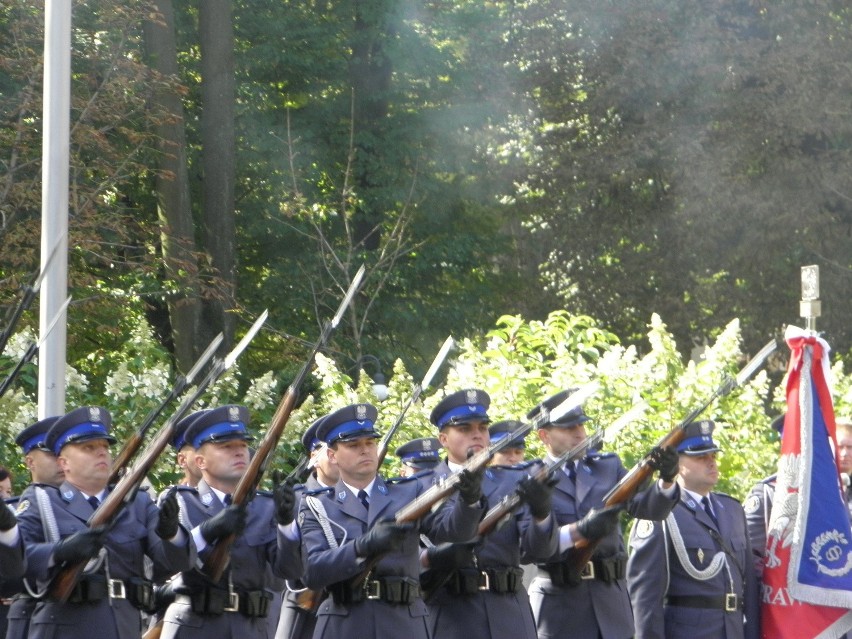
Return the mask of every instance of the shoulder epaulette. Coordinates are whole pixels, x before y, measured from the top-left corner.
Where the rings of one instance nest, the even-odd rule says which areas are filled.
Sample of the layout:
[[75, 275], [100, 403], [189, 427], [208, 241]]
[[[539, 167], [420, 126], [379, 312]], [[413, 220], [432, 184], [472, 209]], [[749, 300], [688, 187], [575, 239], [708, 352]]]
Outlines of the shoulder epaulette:
[[763, 479], [758, 482], [760, 484], [773, 484], [775, 483], [777, 479], [777, 475], [772, 475], [768, 477]]
[[405, 483], [416, 480], [429, 474], [433, 471], [427, 470], [408, 476], [398, 476], [386, 479], [385, 482], [387, 484], [392, 484], [392, 485]]
[[584, 461], [596, 461], [608, 459], [617, 458], [617, 455], [613, 452], [604, 452], [596, 451], [588, 454], [584, 457]]
[[197, 488], [187, 485], [182, 484], [180, 485], [176, 485], [165, 488], [161, 493], [162, 494], [166, 493], [173, 488], [174, 489], [179, 492], [186, 492], [197, 493]]
[[304, 492], [304, 496], [318, 496], [325, 493], [333, 494], [335, 489], [331, 486], [326, 487], [320, 487], [316, 489], [312, 490], [307, 490]]
[[9, 506], [16, 506], [20, 499], [20, 496], [12, 496], [12, 497], [4, 499], [4, 502]]
[[266, 490], [257, 490], [255, 495], [259, 496], [271, 498], [273, 497], [273, 495], [272, 491]]

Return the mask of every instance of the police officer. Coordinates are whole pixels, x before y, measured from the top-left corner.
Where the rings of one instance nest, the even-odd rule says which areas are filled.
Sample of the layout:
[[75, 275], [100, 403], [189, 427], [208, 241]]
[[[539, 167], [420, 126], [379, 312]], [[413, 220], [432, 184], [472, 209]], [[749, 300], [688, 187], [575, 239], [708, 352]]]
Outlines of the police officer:
[[[539, 639], [563, 636], [567, 628], [571, 628], [572, 637], [595, 639], [602, 637], [624, 639], [633, 636], [633, 620], [624, 577], [626, 555], [618, 520], [618, 510], [602, 509], [604, 497], [627, 473], [617, 454], [589, 451], [584, 458], [568, 465], [558, 472], [553, 494], [553, 510], [560, 529], [559, 551], [546, 562], [538, 564], [538, 572], [528, 588]], [[661, 478], [637, 495], [626, 505], [630, 515], [662, 520], [671, 510], [679, 495], [677, 486], [672, 483], [677, 470], [677, 456], [674, 450], [654, 449], [650, 462]], [[579, 406], [558, 419], [548, 422], [537, 431], [547, 450], [548, 460], [552, 462], [586, 440], [585, 424], [591, 420]], [[574, 545], [589, 540], [597, 544], [592, 560], [580, 568], [573, 559]], [[542, 410], [550, 411], [566, 400], [575, 389], [569, 389], [546, 399], [528, 414], [529, 419], [536, 418]]]
[[141, 633], [141, 608], [150, 605], [152, 598], [151, 583], [144, 579], [143, 557], [147, 555], [152, 561], [155, 576], [165, 576], [177, 568], [187, 567], [194, 558], [194, 548], [186, 531], [179, 529], [176, 501], [168, 499], [160, 510], [148, 496], [140, 492], [126, 504], [107, 529], [90, 529], [86, 523], [97, 506], [108, 494], [107, 482], [111, 472], [109, 445], [116, 441], [109, 431], [112, 419], [104, 408], [89, 406], [71, 411], [57, 420], [48, 431], [45, 443], [56, 456], [66, 478], [58, 490], [44, 490], [48, 499], [42, 508], [20, 504], [19, 521], [26, 545], [27, 575], [43, 593], [64, 566], [90, 561], [66, 603], [44, 599], [37, 604], [30, 624], [29, 637], [89, 636], [95, 633], [101, 639], [134, 637]]
[[195, 488], [202, 478], [202, 474], [195, 461], [195, 451], [192, 447], [192, 443], [187, 441], [185, 435], [188, 428], [194, 421], [208, 413], [210, 408], [194, 412], [178, 421], [174, 426], [171, 444], [175, 452], [176, 465], [185, 473], [178, 484]]
[[[276, 639], [308, 639], [312, 637], [316, 622], [315, 612], [325, 593], [307, 589], [299, 578], [287, 581], [280, 619], [276, 633]], [[317, 495], [333, 487], [339, 479], [339, 472], [336, 465], [331, 464], [328, 458], [326, 444], [317, 438], [317, 430], [324, 416], [312, 422], [300, 440], [310, 458], [308, 464], [311, 471], [304, 485], [296, 487], [298, 501], [296, 505], [297, 510], [303, 495]], [[291, 538], [301, 540], [301, 535], [295, 521]]]
[[[502, 448], [494, 454], [491, 462], [492, 466], [513, 467], [521, 465], [524, 461], [526, 450], [525, 437], [520, 437], [508, 443]], [[501, 441], [517, 430], [523, 423], [516, 420], [504, 420], [493, 424], [489, 426], [489, 436], [492, 444]]]
[[[744, 509], [756, 573], [760, 581], [764, 566], [764, 554], [766, 547], [766, 533], [772, 508], [776, 482], [776, 475], [773, 474], [754, 485], [751, 489], [743, 505]], [[778, 416], [771, 423], [771, 428], [782, 436], [786, 413]]]
[[185, 515], [193, 527], [191, 533], [202, 561], [209, 555], [218, 540], [236, 534], [236, 538], [230, 549], [230, 561], [221, 579], [216, 584], [200, 570], [186, 571], [172, 582], [171, 588], [176, 594], [164, 617], [161, 638], [216, 637], [245, 639], [268, 636], [268, 615], [276, 587], [270, 583], [272, 576], [282, 577], [295, 576], [300, 568], [297, 545], [290, 543], [279, 534], [278, 527], [292, 523], [294, 500], [293, 490], [287, 485], [276, 486], [273, 496], [259, 491], [247, 505], [230, 504], [231, 495], [246, 471], [249, 461], [248, 442], [253, 439], [247, 429], [250, 414], [244, 406], [227, 405], [207, 411], [191, 422], [185, 433], [185, 439], [195, 451], [195, 462], [202, 474], [196, 490], [184, 493]]
[[[16, 444], [21, 447], [25, 463], [31, 474], [31, 484], [24, 489], [16, 501], [19, 508], [39, 507], [39, 500], [36, 495], [47, 487], [58, 487], [64, 481], [64, 473], [61, 469], [52, 450], [48, 449], [45, 443], [48, 430], [60, 417], [54, 416], [39, 421], [22, 430], [15, 439]], [[0, 635], [12, 639], [25, 639], [28, 633], [29, 620], [37, 602], [35, 598], [29, 596], [22, 581], [16, 583], [14, 589], [15, 595], [9, 607], [7, 617], [8, 625]]]
[[[520, 565], [522, 553], [533, 559], [544, 560], [556, 552], [559, 532], [551, 512], [551, 485], [530, 479], [525, 469], [505, 467], [491, 467], [486, 471], [482, 486], [483, 494], [490, 506], [496, 505], [506, 496], [519, 490], [526, 505], [511, 515], [507, 522], [494, 530], [478, 543], [463, 545], [439, 545], [426, 551], [430, 572], [423, 575], [424, 585], [436, 581], [436, 572], [448, 575], [437, 580], [443, 583], [427, 601], [431, 617], [433, 637], [476, 639], [536, 639], [536, 632]], [[468, 389], [449, 394], [432, 411], [430, 419], [438, 429], [438, 437], [447, 453], [447, 459], [434, 469], [435, 480], [441, 480], [462, 467], [470, 451], [477, 452], [490, 445], [488, 408], [491, 400], [486, 391]]]
[[637, 639], [661, 638], [718, 639], [735, 639], [760, 636], [759, 609], [757, 583], [743, 508], [735, 498], [711, 491], [720, 478], [715, 455], [720, 450], [711, 437], [715, 424], [708, 419], [686, 425], [685, 437], [679, 447], [679, 467], [680, 501], [664, 522], [637, 521], [631, 533], [630, 543], [632, 551], [628, 564], [628, 584], [634, 612]]
[[314, 638], [365, 637], [397, 636], [415, 639], [429, 639], [426, 607], [419, 594], [419, 532], [423, 533], [440, 542], [470, 539], [475, 533], [477, 524], [484, 511], [481, 496], [481, 477], [466, 471], [459, 476], [457, 498], [449, 500], [436, 511], [428, 514], [415, 525], [393, 523], [393, 515], [428, 489], [420, 480], [408, 478], [391, 484], [377, 475], [378, 454], [374, 424], [378, 414], [374, 406], [367, 404], [357, 404], [344, 407], [328, 415], [319, 426], [318, 437], [327, 444], [329, 460], [339, 468], [340, 478], [333, 491], [304, 498], [299, 515], [305, 571], [304, 582], [313, 589], [327, 588], [331, 595], [319, 606]]
[[414, 439], [400, 446], [395, 450], [395, 454], [400, 460], [402, 464], [400, 471], [402, 478], [433, 470], [440, 461], [440, 453], [441, 445], [438, 439], [431, 437]]

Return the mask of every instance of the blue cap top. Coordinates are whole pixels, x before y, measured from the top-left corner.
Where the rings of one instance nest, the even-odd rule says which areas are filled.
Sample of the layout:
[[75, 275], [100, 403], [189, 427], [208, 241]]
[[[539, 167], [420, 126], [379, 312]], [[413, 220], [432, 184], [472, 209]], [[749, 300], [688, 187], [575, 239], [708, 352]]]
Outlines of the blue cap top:
[[21, 446], [24, 454], [28, 454], [32, 450], [37, 448], [48, 452], [52, 452], [45, 443], [48, 430], [60, 419], [59, 415], [46, 418], [35, 423], [22, 430], [15, 439], [15, 443]]
[[208, 413], [211, 409], [205, 409], [191, 413], [183, 418], [174, 425], [171, 444], [176, 451], [180, 451], [184, 446], [188, 445], [192, 446], [190, 442], [186, 441], [185, 435], [188, 428], [195, 420]]
[[234, 440], [252, 441], [253, 437], [248, 433], [247, 428], [249, 420], [249, 412], [246, 407], [237, 405], [227, 405], [208, 410], [190, 423], [185, 432], [184, 437], [186, 442], [196, 449], [200, 448], [204, 443], [217, 443]]
[[440, 453], [441, 445], [438, 439], [434, 438], [419, 438], [406, 443], [396, 449], [395, 454], [404, 463], [408, 465], [419, 469], [432, 467], [440, 461]]
[[[511, 433], [523, 426], [522, 422], [515, 420], [505, 420], [493, 424], [489, 428], [490, 441], [493, 443], [500, 441], [510, 436]], [[507, 448], [525, 448], [525, 437], [520, 437], [507, 444]]]
[[[549, 427], [568, 428], [572, 428], [591, 420], [580, 406], [553, 420], [548, 418], [540, 427], [544, 428]], [[562, 391], [544, 400], [530, 411], [527, 415], [528, 420], [537, 420], [545, 409], [548, 413], [557, 407], [570, 397], [578, 388], [571, 388]]]
[[448, 395], [434, 407], [430, 415], [430, 421], [440, 430], [447, 426], [461, 425], [473, 421], [483, 421], [487, 423], [490, 421], [486, 411], [490, 405], [490, 396], [484, 391], [477, 389], [465, 389]]
[[713, 440], [712, 435], [715, 425], [712, 420], [703, 420], [695, 422], [691, 422], [684, 427], [685, 437], [681, 443], [677, 447], [678, 452], [690, 456], [698, 456], [713, 452], [718, 452], [721, 450]]
[[117, 441], [109, 432], [111, 425], [111, 415], [106, 409], [94, 406], [88, 406], [76, 409], [59, 418], [49, 429], [45, 439], [45, 445], [57, 456], [65, 444], [74, 444], [95, 439], [105, 439], [111, 444]]
[[366, 437], [378, 439], [379, 435], [373, 428], [378, 415], [377, 410], [372, 404], [353, 404], [334, 411], [321, 420], [316, 433], [318, 439], [330, 445], [340, 441], [352, 441]]
[[323, 415], [312, 423], [301, 437], [301, 442], [305, 449], [309, 452], [313, 451], [323, 443], [317, 436], [317, 432], [320, 425], [325, 418]]

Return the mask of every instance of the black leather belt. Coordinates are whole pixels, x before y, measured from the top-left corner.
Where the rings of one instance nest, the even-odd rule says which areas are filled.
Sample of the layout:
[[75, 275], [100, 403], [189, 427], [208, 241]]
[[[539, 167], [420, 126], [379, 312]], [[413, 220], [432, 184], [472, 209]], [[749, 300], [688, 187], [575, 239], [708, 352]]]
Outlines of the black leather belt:
[[202, 615], [220, 615], [226, 612], [237, 612], [249, 617], [267, 617], [269, 612], [269, 606], [272, 599], [272, 594], [264, 590], [240, 591], [229, 591], [222, 588], [212, 587], [197, 588], [187, 594], [178, 594], [175, 598], [176, 602], [189, 604], [193, 612]]
[[352, 604], [367, 601], [383, 601], [387, 603], [410, 605], [422, 596], [418, 581], [407, 577], [385, 576], [378, 576], [366, 580], [360, 585], [353, 587], [347, 582], [340, 582], [332, 585], [328, 589], [336, 604]]
[[126, 599], [133, 605], [141, 610], [153, 612], [154, 606], [153, 586], [152, 582], [141, 578], [121, 579], [108, 579], [102, 574], [89, 574], [80, 578], [68, 597], [67, 602], [72, 604], [89, 603], [94, 603], [107, 598], [114, 599]]
[[554, 586], [576, 586], [585, 580], [598, 580], [608, 584], [625, 578], [627, 559], [626, 554], [617, 554], [607, 557], [595, 557], [584, 565], [581, 570], [577, 569], [574, 564], [569, 561], [552, 562], [547, 564], [538, 565], [539, 571], [537, 576], [550, 579]]
[[455, 595], [470, 595], [485, 591], [498, 594], [515, 593], [523, 587], [523, 570], [515, 567], [487, 567], [481, 570], [474, 568], [461, 568], [453, 572], [444, 586], [449, 593]]
[[723, 610], [727, 612], [733, 612], [743, 609], [743, 599], [734, 593], [727, 593], [729, 594], [714, 596], [668, 596], [665, 601], [665, 605], [708, 609]]

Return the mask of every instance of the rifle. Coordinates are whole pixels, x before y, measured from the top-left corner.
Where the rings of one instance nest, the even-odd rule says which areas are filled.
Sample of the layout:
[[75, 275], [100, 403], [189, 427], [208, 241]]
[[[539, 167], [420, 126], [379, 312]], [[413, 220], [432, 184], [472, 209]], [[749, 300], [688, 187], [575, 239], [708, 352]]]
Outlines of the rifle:
[[[121, 478], [114, 488], [92, 514], [87, 522], [89, 528], [108, 527], [117, 517], [125, 505], [133, 501], [140, 485], [163, 451], [169, 444], [173, 436], [174, 426], [208, 387], [230, 368], [258, 331], [268, 316], [268, 312], [264, 310], [243, 338], [223, 360], [215, 360], [210, 370], [193, 394], [185, 398], [176, 411], [159, 430], [135, 463]], [[58, 602], [66, 602], [86, 565], [86, 561], [65, 565], [52, 580], [48, 588], [49, 597]]]
[[11, 336], [13, 331], [24, 311], [28, 309], [36, 295], [39, 291], [44, 278], [53, 260], [57, 254], [63, 237], [61, 237], [54, 246], [33, 284], [24, 288], [23, 296], [15, 309], [6, 327], [0, 337], [0, 354], [2, 354], [8, 341]]
[[48, 325], [42, 337], [35, 342], [31, 343], [27, 350], [0, 386], [0, 397], [3, 397], [6, 392], [25, 364], [31, 361], [62, 316], [71, 300], [70, 295], [61, 306]]
[[386, 456], [390, 442], [402, 423], [403, 418], [412, 405], [420, 396], [424, 389], [428, 387], [450, 350], [455, 345], [452, 336], [448, 336], [431, 365], [420, 384], [416, 385], [412, 394], [392, 425], [381, 440], [378, 447], [378, 467], [380, 468]]
[[[363, 264], [354, 277], [334, 317], [324, 325], [321, 334], [299, 372], [290, 385], [281, 400], [264, 437], [250, 461], [245, 473], [240, 479], [232, 495], [232, 505], [246, 505], [254, 496], [266, 467], [272, 456], [298, 398], [299, 389], [310, 371], [318, 351], [323, 348], [356, 294], [364, 277], [365, 269]], [[232, 534], [219, 539], [204, 562], [203, 571], [215, 584], [221, 579], [230, 557], [230, 548], [237, 536]]]
[[122, 471], [129, 463], [141, 446], [147, 432], [163, 410], [190, 386], [199, 372], [207, 363], [219, 347], [224, 338], [223, 334], [219, 333], [211, 342], [186, 375], [178, 377], [177, 382], [168, 395], [159, 405], [150, 411], [134, 434], [125, 442], [118, 454], [114, 458], [109, 479], [107, 485], [113, 485], [119, 480]]
[[[585, 456], [588, 451], [594, 449], [602, 442], [611, 442], [624, 427], [640, 418], [648, 408], [648, 404], [643, 401], [634, 405], [625, 413], [605, 428], [601, 428], [578, 445], [563, 454], [552, 463], [546, 464], [531, 477], [542, 484], [548, 481], [560, 470], [565, 466]], [[488, 511], [481, 521], [477, 532], [480, 538], [487, 536], [502, 524], [508, 516], [520, 507], [523, 503], [517, 491], [505, 495], [502, 500]]]
[[[764, 346], [742, 369], [734, 378], [726, 375], [721, 384], [704, 403], [692, 411], [668, 433], [659, 440], [657, 447], [677, 447], [684, 439], [686, 426], [691, 423], [711, 405], [716, 399], [727, 395], [736, 388], [740, 387], [762, 366], [765, 361], [778, 347], [778, 341], [774, 338]], [[605, 507], [624, 505], [638, 492], [651, 476], [652, 469], [648, 463], [650, 451], [602, 498]], [[569, 555], [569, 558], [579, 570], [588, 562], [598, 542], [590, 542], [582, 539], [577, 542]]]

